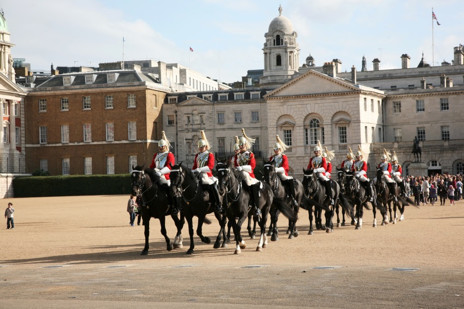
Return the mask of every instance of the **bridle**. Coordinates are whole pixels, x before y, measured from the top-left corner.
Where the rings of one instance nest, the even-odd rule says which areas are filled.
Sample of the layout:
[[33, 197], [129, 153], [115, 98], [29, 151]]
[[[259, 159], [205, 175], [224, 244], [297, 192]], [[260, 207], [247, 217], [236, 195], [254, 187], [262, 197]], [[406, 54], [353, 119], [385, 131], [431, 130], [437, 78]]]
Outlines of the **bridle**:
[[[143, 194], [149, 190], [153, 187], [153, 183], [152, 181], [149, 187], [148, 187], [144, 190], [141, 188], [145, 188], [146, 176], [145, 172], [142, 170], [133, 170], [131, 173], [133, 178], [137, 177], [135, 178], [137, 179], [132, 181], [132, 186], [137, 188], [137, 195], [138, 197], [142, 196], [143, 198]], [[155, 193], [153, 197], [153, 198], [147, 201], [144, 201], [145, 204], [147, 204], [157, 197], [157, 193], [155, 189]]]
[[[230, 195], [229, 194], [233, 193], [233, 188], [231, 172], [229, 168], [218, 168], [217, 170], [222, 179], [226, 179], [225, 184], [226, 189], [227, 189], [225, 193], [226, 197]], [[235, 196], [236, 197], [232, 197], [232, 202], [236, 202], [239, 199], [241, 191], [241, 182], [237, 181], [237, 192]]]
[[[184, 184], [185, 178], [185, 173], [182, 167], [180, 165], [179, 167], [174, 169], [174, 168], [170, 170], [171, 188], [172, 188], [174, 192], [174, 196], [178, 198], [182, 197], [184, 201], [188, 204], [196, 197], [198, 190], [198, 186], [196, 187], [192, 198], [188, 199], [184, 196], [184, 192], [191, 186], [189, 185], [183, 189], [182, 185]], [[173, 178], [177, 179], [176, 180], [175, 184], [173, 181]], [[178, 177], [172, 177], [174, 175], [178, 175]]]
[[[304, 191], [306, 196], [312, 199], [313, 199], [315, 195], [317, 192], [317, 182], [316, 175], [312, 169], [311, 172], [312, 173], [305, 173], [303, 183], [307, 185], [304, 186]], [[311, 191], [309, 190], [310, 188], [311, 190]]]
[[271, 186], [274, 192], [277, 192], [279, 188], [279, 183], [278, 179], [276, 171], [275, 173], [274, 165], [270, 164], [271, 163], [268, 163], [264, 164], [264, 167], [267, 172], [267, 174], [265, 174], [266, 180]]

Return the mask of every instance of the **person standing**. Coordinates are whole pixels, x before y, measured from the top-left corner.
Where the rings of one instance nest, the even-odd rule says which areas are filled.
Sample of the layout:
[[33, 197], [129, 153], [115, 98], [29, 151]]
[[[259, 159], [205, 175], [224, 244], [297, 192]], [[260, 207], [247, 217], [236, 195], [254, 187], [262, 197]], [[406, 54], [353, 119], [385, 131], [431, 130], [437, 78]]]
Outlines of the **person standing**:
[[7, 220], [7, 229], [14, 229], [14, 210], [13, 205], [10, 201], [8, 204], [8, 206], [5, 210], [5, 217]]
[[222, 204], [218, 190], [218, 182], [217, 178], [213, 176], [212, 171], [214, 167], [215, 161], [214, 155], [211, 151], [209, 153], [210, 145], [203, 130], [200, 131], [201, 137], [197, 144], [199, 152], [195, 155], [194, 162], [192, 169], [195, 174], [200, 174], [200, 178], [201, 184], [205, 186], [210, 194], [214, 203], [217, 212], [222, 213], [223, 211]]
[[138, 207], [136, 201], [136, 196], [131, 194], [127, 204], [127, 212], [128, 212], [130, 216], [130, 220], [129, 224], [132, 226], [134, 226], [134, 222], [136, 215], [136, 208]]
[[298, 205], [295, 197], [295, 193], [294, 182], [293, 177], [288, 175], [289, 170], [288, 157], [283, 153], [288, 147], [280, 138], [277, 134], [276, 136], [276, 142], [274, 146], [274, 155], [270, 157], [269, 161], [274, 165], [276, 173], [281, 180], [287, 194], [291, 199], [292, 203], [296, 208]]
[[450, 206], [454, 205], [455, 203], [454, 197], [455, 193], [455, 189], [453, 185], [451, 184], [449, 184], [447, 194], [448, 192], [448, 197], [450, 201]]

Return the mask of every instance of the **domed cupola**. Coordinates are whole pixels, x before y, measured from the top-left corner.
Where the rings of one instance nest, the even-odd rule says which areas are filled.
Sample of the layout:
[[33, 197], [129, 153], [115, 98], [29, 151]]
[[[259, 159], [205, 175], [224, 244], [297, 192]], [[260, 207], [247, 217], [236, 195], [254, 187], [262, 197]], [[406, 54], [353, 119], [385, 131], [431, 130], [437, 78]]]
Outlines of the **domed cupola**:
[[296, 41], [297, 35], [290, 20], [286, 17], [282, 15], [282, 7], [279, 5], [279, 15], [272, 20], [269, 26], [268, 31], [265, 35], [266, 41], [263, 48], [264, 58], [264, 70], [263, 75], [260, 80], [260, 84], [264, 87], [276, 86], [277, 87], [290, 80], [295, 73], [298, 72], [299, 62], [299, 48]]

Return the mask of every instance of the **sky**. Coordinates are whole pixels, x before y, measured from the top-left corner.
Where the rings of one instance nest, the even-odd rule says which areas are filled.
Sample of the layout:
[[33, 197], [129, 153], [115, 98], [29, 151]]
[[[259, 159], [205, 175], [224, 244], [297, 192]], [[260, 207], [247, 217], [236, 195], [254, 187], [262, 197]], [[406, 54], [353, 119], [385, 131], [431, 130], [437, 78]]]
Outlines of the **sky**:
[[[278, 14], [279, 4], [283, 9], [282, 14], [292, 22], [300, 49], [300, 66], [310, 54], [314, 57], [316, 66], [320, 66], [325, 62], [339, 59], [342, 63], [342, 71], [350, 71], [353, 65], [360, 71], [362, 56], [366, 57], [368, 70], [372, 70], [372, 59], [379, 58], [381, 69], [401, 68], [401, 54], [409, 54], [412, 68], [418, 65], [423, 54], [429, 64], [440, 65], [442, 61], [452, 62], [453, 58], [453, 48], [464, 43], [464, 0], [240, 0], [126, 0], [1, 0], [0, 7], [4, 12], [13, 47], [12, 54], [14, 58], [25, 58], [35, 72], [50, 72], [50, 66], [87, 66], [96, 67], [99, 63], [126, 60], [152, 60], [180, 64], [212, 78], [227, 83], [238, 81], [247, 74], [247, 70], [264, 69], [264, 59], [262, 50], [269, 24]], [[432, 9], [437, 19], [432, 20]]]

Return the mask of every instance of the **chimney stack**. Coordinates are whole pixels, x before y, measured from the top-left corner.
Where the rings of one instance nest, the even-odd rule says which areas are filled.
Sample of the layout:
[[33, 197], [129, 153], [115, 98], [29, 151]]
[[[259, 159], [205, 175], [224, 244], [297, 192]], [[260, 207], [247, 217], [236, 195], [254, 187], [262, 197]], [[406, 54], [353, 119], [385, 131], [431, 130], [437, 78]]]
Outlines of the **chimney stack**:
[[405, 54], [404, 53], [401, 57], [402, 61], [402, 69], [408, 69], [410, 65], [410, 59], [409, 55]]
[[446, 80], [447, 78], [445, 74], [441, 74], [440, 77], [440, 86], [444, 88], [448, 87], [447, 86], [447, 80]]
[[327, 74], [328, 75], [335, 78], [336, 76], [336, 70], [335, 63], [333, 62], [325, 62], [323, 66], [323, 73]]
[[464, 60], [464, 54], [463, 45], [460, 44], [459, 46], [454, 48], [454, 60], [453, 64], [456, 65], [463, 65], [464, 63], [463, 58]]
[[425, 78], [422, 78], [421, 81], [421, 89], [426, 89], [426, 82]]
[[379, 71], [380, 69], [380, 60], [377, 58], [376, 57], [373, 61], [373, 70], [375, 71]]
[[356, 69], [354, 65], [353, 65], [351, 69], [351, 79], [354, 85], [355, 84], [357, 83], [357, 78]]

